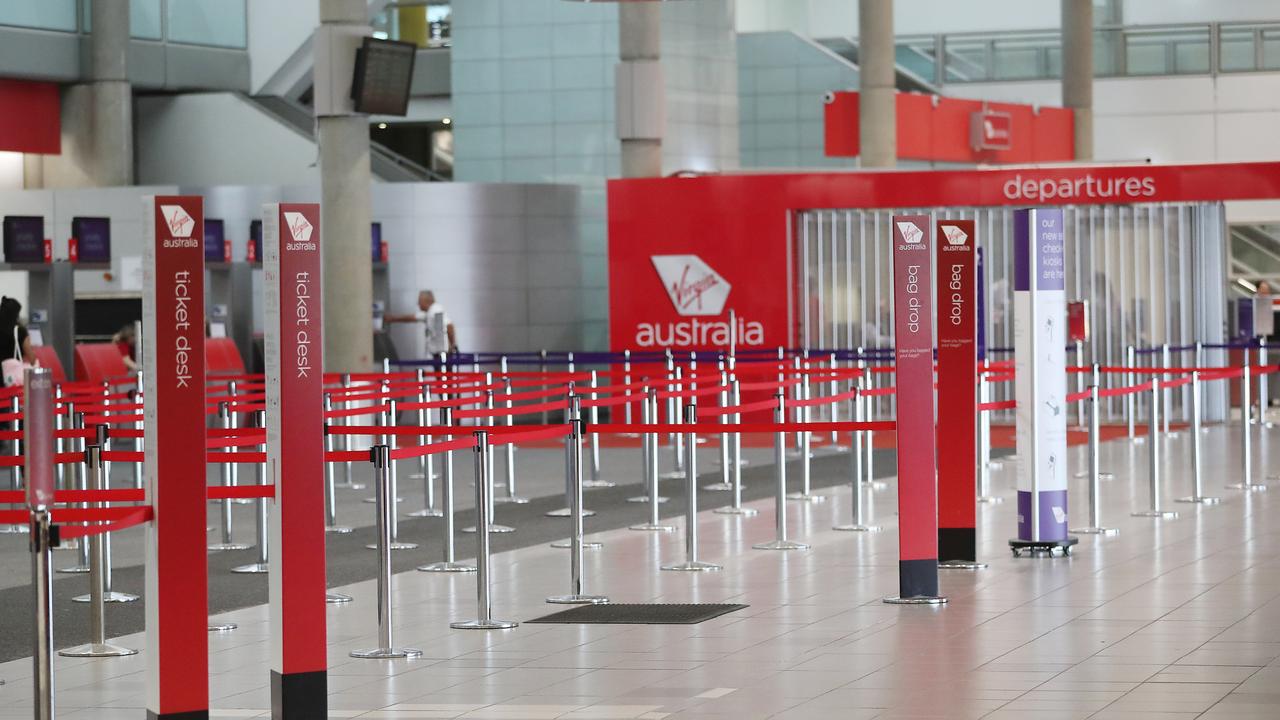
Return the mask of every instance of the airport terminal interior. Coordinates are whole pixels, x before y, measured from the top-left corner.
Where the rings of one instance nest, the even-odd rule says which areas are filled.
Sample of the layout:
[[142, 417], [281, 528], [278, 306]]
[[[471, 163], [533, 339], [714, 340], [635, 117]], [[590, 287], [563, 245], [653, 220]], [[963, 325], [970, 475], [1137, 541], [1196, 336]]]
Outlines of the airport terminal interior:
[[1280, 717], [1280, 518], [1280, 248], [1280, 1], [1262, 0], [0, 0], [0, 720], [414, 719], [523, 720], [1274, 720]]

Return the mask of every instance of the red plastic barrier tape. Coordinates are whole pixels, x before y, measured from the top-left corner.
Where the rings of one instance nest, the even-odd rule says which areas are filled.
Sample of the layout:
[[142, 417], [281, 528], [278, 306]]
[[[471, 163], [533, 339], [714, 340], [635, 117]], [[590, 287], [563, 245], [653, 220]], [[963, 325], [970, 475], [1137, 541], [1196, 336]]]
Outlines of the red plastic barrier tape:
[[819, 396], [810, 398], [806, 400], [794, 400], [789, 404], [793, 407], [803, 407], [822, 406], [829, 405], [852, 399], [858, 395], [857, 389], [847, 391], [843, 393], [831, 396]]
[[444, 408], [458, 408], [469, 405], [475, 405], [487, 402], [487, 397], [482, 395], [468, 395], [460, 397], [454, 397], [426, 402], [411, 402], [398, 404], [399, 409], [406, 411], [426, 410]]
[[726, 432], [739, 433], [785, 433], [802, 432], [819, 433], [863, 431], [890, 431], [896, 429], [896, 423], [892, 421], [846, 422], [785, 423], [717, 424], [706, 423], [686, 424], [665, 423], [655, 424], [605, 424], [589, 425], [586, 432], [599, 433], [630, 433], [635, 432], [673, 434], [717, 434]]
[[128, 423], [135, 423], [143, 420], [143, 415], [140, 413], [127, 415], [93, 415], [84, 417], [83, 421], [87, 425], [104, 425]]
[[608, 397], [593, 399], [584, 399], [581, 404], [585, 408], [597, 407], [608, 407], [622, 405], [632, 402], [638, 402], [642, 396], [636, 395], [628, 396], [624, 395], [620, 395], [616, 397]]
[[369, 451], [326, 451], [324, 455], [326, 462], [368, 462], [372, 460]]
[[[358, 427], [346, 426], [327, 426], [327, 434], [334, 435], [371, 436], [375, 437], [384, 435], [400, 437], [405, 436], [438, 437], [466, 434], [479, 431], [498, 432], [506, 430], [508, 426], [443, 426], [397, 426], [391, 427], [369, 426]], [[367, 453], [361, 453], [367, 457], [362, 458], [368, 460]]]
[[512, 408], [496, 408], [491, 410], [487, 408], [480, 408], [468, 410], [458, 410], [452, 415], [457, 419], [503, 417], [540, 412], [544, 410], [558, 410], [567, 408], [569, 400], [564, 399], [542, 403], [516, 406]]
[[377, 414], [390, 410], [390, 404], [384, 404], [376, 406], [346, 409], [342, 410], [333, 410], [325, 412], [325, 419], [352, 417]]
[[887, 387], [865, 389], [861, 392], [865, 396], [872, 397], [893, 395], [896, 391], [896, 386], [891, 386]]
[[1119, 397], [1127, 395], [1150, 390], [1152, 386], [1153, 381], [1149, 381], [1138, 385], [1117, 388], [1103, 389], [1099, 389], [1098, 393], [1100, 398]]
[[140, 451], [104, 451], [101, 453], [103, 461], [114, 462], [139, 463], [144, 462], [145, 453]]
[[[656, 394], [659, 399], [700, 397], [718, 394], [727, 388], [718, 384], [720, 378], [716, 377], [713, 386], [700, 389], [693, 388], [684, 390], [661, 391]], [[674, 385], [679, 385], [679, 383], [671, 383]], [[684, 384], [689, 384], [687, 380]]]
[[705, 407], [699, 406], [697, 411], [700, 416], [720, 416], [738, 413], [746, 413], [776, 408], [777, 404], [777, 399], [768, 399], [749, 403], [742, 404], [735, 406]]
[[992, 383], [1001, 382], [1009, 382], [1016, 379], [1015, 373], [1006, 373], [1008, 374], [994, 375], [988, 378], [988, 382]]
[[245, 437], [254, 437], [263, 438], [266, 434], [265, 428], [261, 427], [251, 427], [223, 428], [219, 427], [209, 428], [207, 434], [210, 438]]
[[1166, 381], [1161, 381], [1159, 384], [1160, 388], [1165, 389], [1172, 389], [1184, 386], [1190, 384], [1192, 381], [1192, 377], [1188, 376], [1176, 380]]
[[773, 381], [766, 381], [751, 383], [740, 383], [739, 387], [741, 391], [756, 390], [779, 390], [795, 386], [801, 383], [801, 379], [789, 379], [781, 382]]
[[1086, 389], [1086, 390], [1068, 394], [1066, 400], [1068, 402], [1079, 402], [1088, 399], [1090, 395], [1090, 391]]
[[118, 521], [133, 517], [140, 510], [151, 511], [150, 507], [139, 508], [134, 506], [115, 506], [117, 507], [94, 508], [57, 508], [53, 510], [53, 521], [57, 523], [94, 523]]
[[239, 447], [254, 447], [265, 444], [265, 432], [257, 437], [223, 438], [207, 440], [206, 445], [206, 449], [213, 449]]
[[144, 431], [140, 428], [111, 428], [108, 433], [108, 436], [112, 438], [142, 438]]
[[235, 463], [242, 464], [266, 463], [266, 452], [208, 452], [206, 455], [206, 462], [210, 463], [231, 464]]
[[979, 412], [999, 410], [1016, 409], [1017, 404], [1015, 400], [1010, 400], [1006, 401], [1001, 401], [982, 403], [980, 403], [976, 406]]
[[55, 492], [55, 500], [59, 503], [125, 502], [140, 502], [145, 501], [145, 489], [127, 489], [89, 490], [60, 490]]
[[207, 487], [207, 494], [209, 499], [269, 498], [275, 498], [275, 486], [268, 484], [258, 485], [214, 486]]
[[494, 447], [510, 444], [515, 444], [562, 437], [569, 435], [573, 429], [567, 424], [537, 429], [496, 433], [492, 434], [491, 443]]
[[[151, 507], [141, 507], [139, 508], [126, 508], [130, 511], [115, 521], [102, 524], [81, 526], [65, 526], [60, 528], [60, 538], [69, 539], [79, 538], [119, 531], [150, 521], [153, 517], [153, 511]], [[55, 509], [54, 515], [55, 521], [62, 519]]]
[[411, 447], [397, 448], [390, 450], [390, 456], [392, 460], [417, 458], [427, 455], [472, 448], [477, 444], [474, 436], [469, 435], [452, 440]]

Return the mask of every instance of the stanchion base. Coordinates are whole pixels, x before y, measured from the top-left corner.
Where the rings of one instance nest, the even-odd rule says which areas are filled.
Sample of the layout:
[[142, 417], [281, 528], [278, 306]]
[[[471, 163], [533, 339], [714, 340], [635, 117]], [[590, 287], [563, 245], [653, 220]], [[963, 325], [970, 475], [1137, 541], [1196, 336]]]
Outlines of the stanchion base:
[[251, 498], [229, 498], [228, 500], [231, 504], [236, 505], [247, 505], [252, 504], [256, 502], [256, 500]]
[[29, 532], [29, 528], [24, 525], [0, 525], [0, 534], [21, 534]]
[[[648, 503], [651, 499], [647, 496], [634, 496], [636, 497], [627, 498], [626, 502], [633, 503]], [[656, 501], [661, 504], [667, 502], [669, 498], [663, 496], [659, 496]]]
[[1218, 497], [1206, 496], [1190, 496], [1176, 499], [1176, 502], [1182, 503], [1210, 505], [1217, 504], [1222, 500]]
[[795, 492], [787, 495], [786, 497], [788, 500], [808, 502], [818, 503], [823, 502], [826, 500], [825, 496], [809, 493]]
[[884, 481], [863, 481], [863, 486], [872, 490], [882, 490], [888, 487], [888, 483]]
[[339, 593], [327, 593], [325, 599], [327, 604], [344, 604], [352, 602], [352, 598], [347, 595]]
[[1004, 502], [1004, 498], [999, 496], [981, 496], [976, 498], [977, 502], [983, 504], [1000, 504]]
[[1083, 528], [1073, 528], [1068, 531], [1072, 533], [1108, 536], [1113, 536], [1119, 534], [1119, 528], [1097, 527], [1085, 527]]
[[443, 517], [443, 513], [441, 510], [433, 508], [426, 508], [409, 513], [408, 513], [407, 517], [416, 518], [439, 517]]
[[1131, 443], [1137, 445], [1142, 445], [1146, 443], [1146, 436], [1134, 436], [1129, 438]]
[[944, 596], [917, 596], [907, 597], [894, 596], [884, 598], [883, 602], [887, 604], [916, 605], [939, 605], [948, 603], [948, 598]]
[[[424, 475], [421, 473], [411, 473], [406, 476], [410, 479], [423, 479]], [[439, 479], [439, 473], [432, 473], [432, 480]]]
[[422, 572], [445, 573], [463, 573], [476, 572], [476, 567], [465, 563], [440, 561], [435, 563], [419, 566], [415, 569]]
[[[489, 527], [489, 533], [510, 533], [515, 532], [515, 528], [497, 523], [492, 523]], [[476, 531], [476, 526], [468, 526], [461, 529], [460, 531], [464, 533], [474, 534]]]
[[[996, 460], [992, 460], [987, 463], [988, 468], [994, 470], [999, 470], [1003, 468], [1005, 462]], [[1016, 460], [1016, 456], [1006, 456], [1006, 459], [1012, 460]]]
[[[570, 540], [561, 540], [550, 543], [550, 547], [560, 549], [571, 549], [572, 545]], [[584, 541], [581, 544], [583, 549], [598, 549], [603, 547], [603, 543], [596, 541]]]
[[734, 486], [730, 483], [714, 483], [702, 486], [702, 490], [710, 492], [719, 492], [732, 491]]
[[58, 545], [50, 549], [54, 551], [78, 551], [80, 548], [79, 539], [72, 539], [63, 541]]
[[265, 563], [254, 563], [233, 567], [230, 572], [240, 574], [265, 574], [269, 572], [270, 566]]
[[[418, 544], [416, 543], [401, 541], [394, 541], [389, 544], [389, 550], [395, 551], [400, 550], [410, 550], [418, 548]], [[378, 550], [377, 544], [367, 544], [365, 547], [368, 549]]]
[[1039, 553], [1052, 557], [1058, 550], [1065, 556], [1070, 554], [1070, 547], [1079, 543], [1078, 538], [1070, 536], [1063, 540], [1041, 540], [1035, 541], [1016, 538], [1008, 540], [1009, 545], [1014, 557], [1020, 557], [1024, 551], [1033, 556]]
[[659, 568], [664, 571], [697, 572], [709, 572], [718, 571], [722, 569], [721, 565], [699, 561], [694, 561], [662, 566]]
[[207, 627], [209, 632], [228, 632], [239, 628], [236, 623], [210, 623]]
[[684, 470], [675, 470], [663, 473], [658, 476], [660, 480], [666, 480], [685, 479], [687, 476]]
[[729, 506], [718, 508], [713, 510], [713, 514], [732, 515], [747, 517], [758, 515], [758, 510], [753, 508], [734, 507]]
[[658, 524], [658, 525], [646, 523], [644, 524], [630, 526], [629, 529], [635, 531], [660, 532], [672, 532], [677, 530], [677, 527]]
[[375, 649], [353, 651], [349, 653], [350, 657], [360, 659], [394, 659], [413, 658], [420, 657], [423, 653], [421, 650], [413, 648], [377, 648]]
[[616, 483], [604, 480], [584, 480], [581, 486], [585, 489], [600, 488], [609, 488], [616, 487]]
[[505, 629], [509, 629], [517, 627], [519, 623], [514, 621], [496, 620], [491, 620], [486, 621], [476, 620], [450, 623], [451, 629], [478, 630]]
[[[365, 498], [361, 501], [366, 504], [376, 504], [377, 501], [375, 497], [368, 497], [370, 498]], [[396, 504], [404, 502], [404, 497], [397, 497], [395, 500]]]
[[77, 574], [89, 573], [90, 569], [87, 565], [78, 565], [65, 568], [57, 569], [56, 573]]
[[350, 527], [344, 526], [325, 526], [325, 533], [340, 534], [349, 534], [354, 530]]
[[[571, 510], [566, 507], [544, 513], [544, 516], [549, 517], [563, 517], [567, 518], [572, 516]], [[590, 517], [596, 515], [595, 511], [587, 509], [583, 509], [581, 512], [583, 517]]]
[[65, 657], [93, 658], [98, 657], [121, 657], [138, 654], [137, 650], [105, 643], [101, 644], [92, 643], [75, 647], [59, 650], [58, 655]]
[[339, 483], [334, 485], [336, 489], [356, 491], [366, 489], [366, 484], [362, 483]]
[[1080, 479], [1089, 477], [1089, 471], [1085, 471], [1075, 472], [1072, 476], [1074, 478]]
[[796, 541], [784, 540], [776, 540], [752, 545], [753, 549], [764, 550], [802, 550], [809, 549], [810, 545]]
[[1146, 517], [1164, 519], [1175, 519], [1179, 516], [1177, 511], [1149, 510], [1131, 512], [1130, 517]]
[[526, 504], [531, 501], [527, 498], [520, 496], [508, 496], [496, 498], [493, 500], [498, 503], [522, 504]]
[[[120, 604], [134, 602], [139, 600], [139, 596], [127, 593], [111, 591], [103, 593], [103, 603], [118, 603]], [[73, 597], [72, 601], [78, 603], [87, 603], [91, 602], [91, 596], [87, 594], [79, 596]]]
[[877, 532], [881, 530], [880, 526], [854, 524], [850, 524], [846, 525], [833, 526], [832, 530], [837, 531], [860, 532]]
[[1098, 476], [1100, 481], [1112, 481], [1115, 477], [1113, 473], [1107, 472], [1099, 472]]
[[211, 544], [207, 546], [207, 550], [212, 552], [221, 551], [233, 551], [250, 549], [252, 546], [246, 544], [236, 543], [219, 543], [217, 544]]
[[554, 596], [546, 598], [546, 602], [552, 604], [606, 604], [610, 602], [609, 598], [604, 596], [590, 595], [564, 595], [560, 596]]
[[1268, 486], [1264, 484], [1256, 483], [1245, 484], [1241, 483], [1235, 483], [1237, 484], [1226, 485], [1225, 488], [1235, 490], [1246, 490], [1254, 492], [1263, 492], [1267, 490]]
[[989, 567], [987, 563], [972, 561], [952, 560], [942, 561], [938, 563], [938, 569], [973, 570], [985, 569]]

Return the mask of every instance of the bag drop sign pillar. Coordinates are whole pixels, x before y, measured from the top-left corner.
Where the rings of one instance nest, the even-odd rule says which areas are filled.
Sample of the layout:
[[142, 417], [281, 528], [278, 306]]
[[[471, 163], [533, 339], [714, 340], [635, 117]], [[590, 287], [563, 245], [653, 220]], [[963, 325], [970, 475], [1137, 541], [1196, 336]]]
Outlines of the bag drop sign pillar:
[[327, 673], [323, 390], [322, 379], [323, 328], [322, 315], [320, 205], [310, 204], [268, 204], [263, 206], [264, 286], [264, 345], [266, 389], [267, 481], [275, 487], [275, 504], [269, 520], [269, 615], [272, 718], [324, 718], [327, 714]]
[[938, 529], [934, 418], [933, 368], [932, 237], [932, 219], [926, 215], [907, 215], [892, 217], [896, 367], [896, 389], [899, 496], [900, 595], [885, 601], [892, 603], [933, 604], [946, 602], [938, 593]]
[[1016, 388], [1016, 435], [1018, 462], [1018, 536], [1009, 543], [1016, 556], [1024, 550], [1052, 552], [1061, 549], [1065, 554], [1076, 539], [1068, 535], [1066, 443], [1066, 332], [1064, 226], [1061, 209], [1027, 209], [1014, 211], [1014, 325]]
[[200, 196], [157, 196], [144, 199], [143, 319], [144, 417], [144, 484], [147, 500], [155, 515], [146, 533], [145, 562], [147, 677], [147, 711], [150, 718], [208, 717], [208, 633], [205, 451], [205, 377], [203, 203]]
[[978, 569], [986, 566], [976, 562], [976, 396], [974, 379], [976, 375], [976, 237], [974, 220], [942, 220], [937, 223], [936, 272], [938, 359], [937, 381], [938, 387], [937, 450], [938, 484], [938, 556], [941, 568]]

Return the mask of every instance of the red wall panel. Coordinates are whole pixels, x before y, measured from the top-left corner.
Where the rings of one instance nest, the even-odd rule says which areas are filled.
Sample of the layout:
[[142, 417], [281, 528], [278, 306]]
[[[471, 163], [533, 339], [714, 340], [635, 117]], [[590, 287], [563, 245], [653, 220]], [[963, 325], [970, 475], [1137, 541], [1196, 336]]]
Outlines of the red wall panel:
[[46, 154], [60, 154], [60, 99], [58, 85], [51, 83], [26, 81], [0, 78], [0, 151], [7, 151]]

